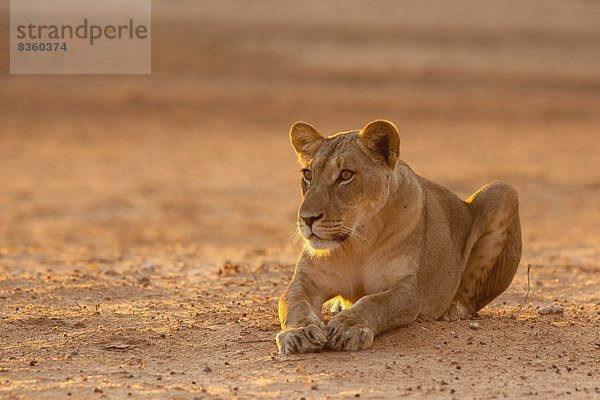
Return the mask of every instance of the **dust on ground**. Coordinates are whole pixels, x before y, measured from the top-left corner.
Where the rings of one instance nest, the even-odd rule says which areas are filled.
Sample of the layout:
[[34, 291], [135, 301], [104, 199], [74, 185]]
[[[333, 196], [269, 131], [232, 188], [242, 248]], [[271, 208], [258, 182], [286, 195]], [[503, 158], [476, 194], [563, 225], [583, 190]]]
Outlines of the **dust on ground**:
[[[270, 3], [155, 1], [153, 12], [153, 72], [151, 76], [0, 76], [0, 399], [47, 398], [390, 398], [406, 397], [459, 398], [600, 398], [600, 113], [599, 5], [592, 2], [420, 2], [413, 6], [389, 0], [377, 3], [349, 2]], [[423, 320], [378, 336], [372, 350], [353, 353], [324, 353], [283, 357], [276, 355], [277, 299], [291, 277], [298, 248], [292, 237], [299, 197], [299, 171], [286, 134], [294, 120], [305, 119], [327, 133], [357, 128], [381, 116], [395, 122], [401, 130], [401, 157], [419, 173], [444, 185], [464, 197], [491, 180], [502, 179], [516, 185], [520, 195], [524, 248], [521, 264], [511, 288], [482, 311], [477, 321], [441, 322]], [[2, 2], [0, 32], [8, 34], [8, 4]], [[0, 43], [1, 64], [8, 70], [8, 42]], [[540, 308], [553, 305], [552, 313], [540, 314]]]

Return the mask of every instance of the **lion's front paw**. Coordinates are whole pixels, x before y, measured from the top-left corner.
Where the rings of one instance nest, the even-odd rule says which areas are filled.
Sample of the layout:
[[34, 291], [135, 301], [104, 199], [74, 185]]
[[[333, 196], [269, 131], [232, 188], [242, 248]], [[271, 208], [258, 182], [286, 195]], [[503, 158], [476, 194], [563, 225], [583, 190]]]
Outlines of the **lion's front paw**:
[[285, 355], [293, 353], [306, 353], [315, 352], [321, 350], [327, 342], [327, 338], [321, 327], [317, 325], [308, 325], [307, 327], [286, 330], [277, 334], [276, 340], [279, 351], [279, 353]]
[[458, 321], [468, 319], [473, 313], [471, 309], [459, 302], [453, 301], [446, 311], [438, 318], [438, 320], [447, 321]]
[[349, 324], [341, 319], [337, 321], [335, 317], [329, 322], [327, 329], [328, 343], [327, 341], [326, 348], [337, 351], [354, 351], [368, 349], [372, 346], [374, 335], [372, 329], [362, 326]]

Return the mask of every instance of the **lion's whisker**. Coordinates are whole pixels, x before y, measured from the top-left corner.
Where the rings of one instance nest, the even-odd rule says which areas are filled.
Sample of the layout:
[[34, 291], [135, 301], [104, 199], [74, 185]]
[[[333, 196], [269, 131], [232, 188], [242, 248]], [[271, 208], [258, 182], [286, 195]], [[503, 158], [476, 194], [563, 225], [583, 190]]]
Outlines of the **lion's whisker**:
[[294, 247], [300, 243], [302, 243], [303, 239], [296, 225], [290, 231], [286, 240], [285, 243], [288, 248], [290, 248]]
[[367, 238], [363, 235], [355, 230], [351, 228], [346, 225], [342, 225], [341, 229], [340, 231], [346, 235], [347, 235], [349, 240], [354, 242], [358, 244], [362, 243], [360, 242], [366, 243], [368, 242]]

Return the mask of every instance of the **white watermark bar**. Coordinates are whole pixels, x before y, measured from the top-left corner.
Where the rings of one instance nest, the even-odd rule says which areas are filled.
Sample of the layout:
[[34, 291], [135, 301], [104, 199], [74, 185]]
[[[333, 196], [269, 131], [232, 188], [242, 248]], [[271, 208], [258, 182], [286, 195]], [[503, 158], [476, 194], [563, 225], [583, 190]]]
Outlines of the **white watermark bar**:
[[10, 0], [10, 74], [151, 74], [151, 0]]

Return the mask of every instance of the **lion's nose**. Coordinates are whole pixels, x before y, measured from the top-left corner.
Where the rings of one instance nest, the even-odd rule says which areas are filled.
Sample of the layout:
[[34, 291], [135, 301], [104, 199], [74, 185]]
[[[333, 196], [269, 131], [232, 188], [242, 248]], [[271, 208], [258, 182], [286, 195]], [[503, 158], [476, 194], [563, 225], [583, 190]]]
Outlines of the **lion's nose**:
[[303, 217], [301, 217], [302, 219], [306, 224], [309, 228], [312, 228], [313, 223], [322, 218], [323, 216], [323, 214], [322, 213], [317, 216]]

